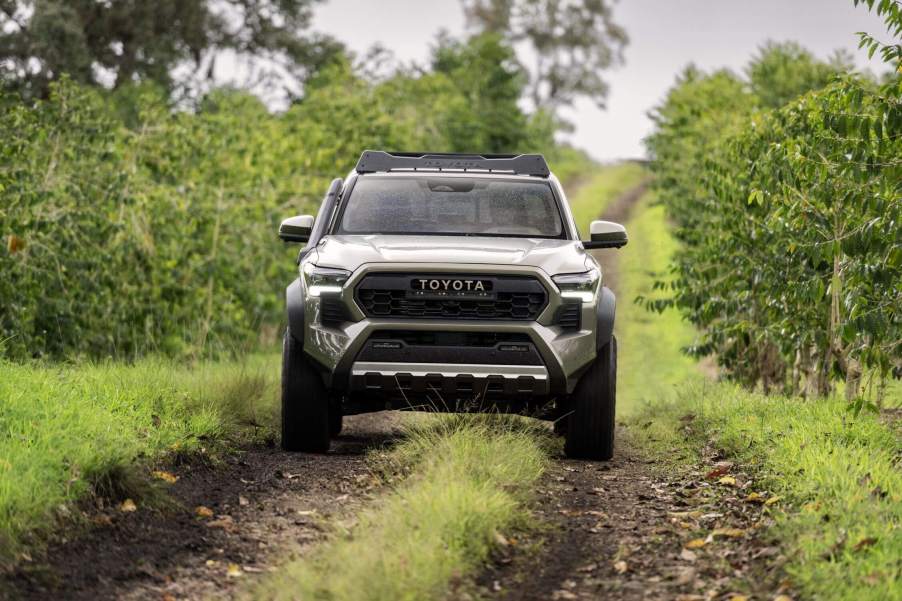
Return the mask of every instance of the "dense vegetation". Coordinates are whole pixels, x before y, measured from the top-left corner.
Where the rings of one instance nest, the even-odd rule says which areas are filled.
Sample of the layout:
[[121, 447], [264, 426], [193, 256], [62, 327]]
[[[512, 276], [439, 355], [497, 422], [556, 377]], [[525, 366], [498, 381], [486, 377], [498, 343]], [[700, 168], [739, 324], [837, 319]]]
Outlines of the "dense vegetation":
[[[552, 147], [553, 122], [542, 113], [527, 115], [516, 105], [525, 80], [508, 48], [497, 36], [482, 35], [465, 42], [447, 41], [435, 51], [433, 68], [425, 73], [399, 73], [385, 80], [371, 81], [355, 73], [346, 61], [338, 61], [309, 80], [303, 100], [282, 113], [271, 113], [257, 98], [240, 91], [221, 90], [207, 96], [194, 110], [173, 110], [167, 96], [154, 86], [124, 87], [111, 94], [64, 81], [55, 85], [48, 100], [27, 104], [8, 96], [0, 106], [0, 230], [6, 239], [0, 257], [0, 356], [16, 359], [46, 356], [134, 356], [149, 352], [191, 354], [250, 346], [280, 322], [281, 291], [292, 276], [294, 249], [285, 250], [274, 234], [280, 218], [313, 211], [332, 178], [346, 174], [364, 148], [509, 151]], [[582, 155], [569, 150], [565, 159], [578, 162]]]
[[849, 398], [856, 398], [862, 390], [862, 375], [875, 374], [882, 383], [902, 361], [902, 227], [902, 81], [892, 76], [883, 87], [866, 78], [846, 73], [845, 65], [820, 63], [795, 45], [771, 45], [749, 65], [747, 80], [725, 71], [706, 74], [688, 68], [653, 115], [657, 128], [648, 140], [661, 197], [677, 225], [677, 235], [682, 244], [676, 256], [672, 299], [650, 303], [659, 308], [675, 302], [701, 331], [703, 339], [691, 349], [697, 355], [714, 354], [726, 374], [747, 385], [819, 395], [827, 394], [837, 379], [844, 381]]

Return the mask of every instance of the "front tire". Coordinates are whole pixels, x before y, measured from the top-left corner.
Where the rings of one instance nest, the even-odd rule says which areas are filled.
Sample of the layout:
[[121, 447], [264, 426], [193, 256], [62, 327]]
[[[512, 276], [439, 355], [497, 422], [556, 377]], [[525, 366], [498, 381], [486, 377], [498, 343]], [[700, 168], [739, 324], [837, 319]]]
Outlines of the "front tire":
[[320, 376], [304, 355], [300, 344], [287, 329], [283, 341], [282, 388], [282, 410], [281, 443], [284, 451], [324, 453], [329, 449], [330, 437], [329, 400], [327, 392]]
[[611, 341], [601, 349], [587, 372], [581, 377], [571, 398], [571, 414], [568, 419], [566, 430], [565, 452], [568, 457], [581, 459], [608, 460], [613, 456], [614, 444], [616, 389], [617, 348], [616, 339], [612, 336]]

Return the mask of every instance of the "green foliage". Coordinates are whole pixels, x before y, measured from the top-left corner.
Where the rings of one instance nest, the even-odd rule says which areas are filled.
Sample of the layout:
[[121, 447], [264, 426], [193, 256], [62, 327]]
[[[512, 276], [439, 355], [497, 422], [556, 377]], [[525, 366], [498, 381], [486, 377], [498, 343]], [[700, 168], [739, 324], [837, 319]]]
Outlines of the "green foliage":
[[[834, 378], [846, 379], [849, 398], [859, 395], [862, 373], [874, 372], [884, 378], [902, 357], [902, 300], [897, 289], [902, 277], [902, 230], [898, 227], [902, 206], [902, 88], [890, 86], [881, 91], [851, 76], [795, 99], [777, 110], [755, 109], [814, 84], [809, 60], [784, 61], [778, 54], [759, 58], [749, 69], [751, 74], [778, 73], [780, 77], [758, 77], [754, 94], [743, 91], [742, 81], [722, 73], [683, 77], [654, 114], [657, 129], [648, 141], [662, 196], [678, 226], [677, 235], [684, 245], [676, 257], [673, 299], [702, 331], [702, 342], [692, 350], [698, 354], [714, 353], [727, 374], [750, 386], [801, 391], [803, 384], [810, 394], [827, 394]], [[783, 68], [770, 69], [775, 56]], [[670, 304], [659, 300], [656, 309]]]
[[897, 0], [852, 0], [856, 6], [862, 4], [867, 6], [869, 10], [874, 11], [885, 20], [887, 31], [896, 43], [885, 43], [865, 32], [859, 32], [860, 41], [859, 48], [867, 48], [870, 58], [879, 50], [882, 59], [886, 62], [894, 65], [896, 69], [902, 68], [902, 45], [898, 41], [902, 36], [902, 4]]
[[[33, 545], [56, 526], [78, 515], [75, 504], [86, 495], [101, 492], [130, 496], [143, 503], [135, 494], [147, 489], [138, 461], [153, 461], [163, 454], [196, 450], [234, 429], [238, 423], [252, 417], [256, 423], [273, 412], [279, 358], [269, 355], [252, 357], [241, 363], [214, 363], [185, 367], [170, 360], [146, 359], [134, 365], [104, 363], [75, 366], [16, 365], [0, 361], [0, 549], [0, 566], [12, 560], [22, 545]], [[141, 489], [134, 489], [134, 482], [145, 484]]]
[[[8, 0], [0, 3], [0, 81], [4, 87], [32, 97], [46, 97], [50, 90], [49, 84], [64, 75], [84, 84], [112, 84], [118, 87], [134, 81], [152, 81], [169, 89], [176, 83], [186, 84], [197, 75], [201, 79], [210, 77], [218, 54], [228, 49], [243, 57], [280, 65], [284, 84], [296, 87], [310, 72], [327, 63], [342, 49], [340, 43], [320, 35], [303, 35], [310, 25], [312, 0], [232, 0], [225, 4], [206, 0], [112, 0], [105, 2], [90, 0]], [[180, 68], [180, 82], [173, 81], [175, 68]]]
[[852, 420], [842, 399], [833, 398], [817, 401], [780, 396], [763, 397], [726, 384], [707, 384], [684, 388], [675, 401], [648, 405], [645, 410], [629, 420], [645, 432], [645, 444], [669, 455], [688, 455], [694, 460], [703, 449], [719, 449], [755, 473], [754, 491], [766, 490], [784, 499], [768, 511], [778, 522], [771, 532], [780, 542], [788, 561], [785, 570], [801, 598], [856, 601], [902, 599], [902, 574], [899, 560], [902, 552], [902, 475], [898, 468], [899, 438], [898, 421], [895, 430], [874, 413], [864, 412]]
[[760, 49], [759, 54], [749, 64], [746, 70], [751, 90], [765, 107], [778, 108], [806, 92], [822, 88], [838, 75], [851, 69], [851, 61], [842, 55], [838, 55], [832, 64], [819, 61], [807, 50], [794, 42], [775, 43], [769, 42]]
[[[284, 286], [294, 278], [296, 248], [285, 248], [274, 234], [279, 221], [286, 216], [316, 212], [318, 199], [333, 178], [347, 174], [364, 148], [451, 150], [460, 149], [504, 152], [551, 148], [553, 131], [541, 114], [529, 118], [515, 104], [522, 81], [504, 58], [512, 56], [496, 37], [486, 36], [439, 50], [440, 70], [417, 75], [402, 73], [377, 83], [358, 78], [346, 61], [337, 60], [309, 80], [304, 100], [275, 115], [249, 93], [220, 89], [205, 97], [192, 112], [171, 109], [165, 91], [150, 85], [121, 88], [110, 94], [65, 81], [54, 85], [51, 98], [26, 105], [9, 97], [0, 102], [0, 136], [7, 142], [0, 149], [0, 233], [6, 242], [0, 253], [0, 353], [9, 358], [92, 356], [136, 356], [149, 352], [193, 356], [252, 347], [281, 323]], [[463, 72], [474, 72], [471, 83], [484, 92], [476, 101], [470, 88], [454, 81]]]

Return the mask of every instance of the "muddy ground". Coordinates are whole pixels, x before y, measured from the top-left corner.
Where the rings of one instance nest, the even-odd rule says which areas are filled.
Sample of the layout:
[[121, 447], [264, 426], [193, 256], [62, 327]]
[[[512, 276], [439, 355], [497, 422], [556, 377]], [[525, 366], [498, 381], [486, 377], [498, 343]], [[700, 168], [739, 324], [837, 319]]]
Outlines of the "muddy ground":
[[[398, 416], [385, 413], [346, 418], [346, 429], [326, 456], [283, 453], [274, 446], [256, 446], [225, 454], [218, 461], [196, 458], [164, 467], [179, 479], [168, 488], [174, 502], [168, 509], [154, 509], [138, 504], [132, 512], [119, 505], [89, 509], [90, 527], [52, 544], [47, 555], [24, 561], [16, 572], [0, 576], [0, 598], [97, 600], [104, 599], [148, 599], [168, 601], [227, 597], [250, 579], [275, 567], [290, 555], [305, 552], [327, 536], [334, 524], [352, 524], [354, 514], [378, 491], [365, 462], [365, 452], [397, 438]], [[770, 521], [766, 495], [740, 469], [721, 462], [713, 450], [696, 467], [675, 473], [641, 455], [629, 441], [630, 432], [620, 430], [615, 460], [601, 464], [557, 458], [539, 486], [531, 513], [539, 527], [521, 539], [511, 534], [505, 547], [477, 579], [477, 590], [460, 590], [460, 596], [506, 599], [727, 599], [741, 591], [769, 599], [787, 587], [779, 582], [783, 557], [757, 533]], [[624, 223], [645, 190], [645, 183], [614, 202], [602, 217]], [[605, 267], [605, 285], [617, 288], [616, 250], [598, 253]]]

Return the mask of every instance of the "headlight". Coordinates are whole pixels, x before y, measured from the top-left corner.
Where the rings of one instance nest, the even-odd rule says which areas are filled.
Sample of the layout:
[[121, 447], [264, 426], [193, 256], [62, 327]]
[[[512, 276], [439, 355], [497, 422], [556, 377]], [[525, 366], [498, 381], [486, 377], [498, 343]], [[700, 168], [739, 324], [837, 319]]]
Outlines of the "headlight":
[[552, 278], [559, 289], [563, 298], [572, 298], [581, 300], [584, 303], [590, 303], [594, 302], [600, 274], [597, 269], [593, 268], [586, 272], [575, 274], [563, 274], [555, 276]]
[[350, 272], [346, 270], [332, 268], [318, 267], [310, 263], [306, 263], [303, 268], [307, 294], [312, 297], [318, 297], [323, 293], [340, 293], [344, 284], [350, 276]]

